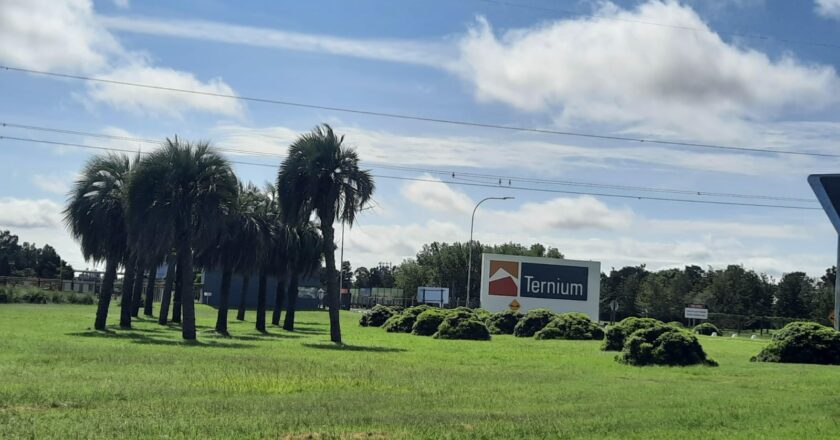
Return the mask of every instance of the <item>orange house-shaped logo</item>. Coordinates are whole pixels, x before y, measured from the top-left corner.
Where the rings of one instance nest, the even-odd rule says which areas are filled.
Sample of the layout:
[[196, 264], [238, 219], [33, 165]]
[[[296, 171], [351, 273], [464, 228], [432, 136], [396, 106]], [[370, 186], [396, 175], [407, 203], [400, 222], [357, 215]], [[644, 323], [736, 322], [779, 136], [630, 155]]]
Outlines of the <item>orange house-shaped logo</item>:
[[503, 296], [511, 296], [515, 297], [519, 295], [520, 267], [519, 262], [511, 261], [505, 261], [491, 260], [489, 263], [489, 270], [490, 276], [488, 290], [488, 295]]

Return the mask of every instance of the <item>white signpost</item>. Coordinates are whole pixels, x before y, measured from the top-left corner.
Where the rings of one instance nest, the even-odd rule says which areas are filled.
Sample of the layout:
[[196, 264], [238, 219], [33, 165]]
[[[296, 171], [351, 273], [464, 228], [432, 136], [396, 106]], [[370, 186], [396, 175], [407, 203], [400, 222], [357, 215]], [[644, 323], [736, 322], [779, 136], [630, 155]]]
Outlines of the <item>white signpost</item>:
[[482, 257], [481, 306], [489, 311], [518, 310], [524, 313], [535, 308], [546, 308], [558, 313], [567, 312], [578, 312], [586, 314], [596, 322], [599, 318], [600, 282], [600, 263], [592, 261], [581, 261], [551, 258], [527, 257], [484, 253]]
[[687, 304], [684, 310], [684, 317], [692, 320], [691, 324], [693, 325], [695, 320], [708, 320], [708, 309], [706, 305], [702, 304]]

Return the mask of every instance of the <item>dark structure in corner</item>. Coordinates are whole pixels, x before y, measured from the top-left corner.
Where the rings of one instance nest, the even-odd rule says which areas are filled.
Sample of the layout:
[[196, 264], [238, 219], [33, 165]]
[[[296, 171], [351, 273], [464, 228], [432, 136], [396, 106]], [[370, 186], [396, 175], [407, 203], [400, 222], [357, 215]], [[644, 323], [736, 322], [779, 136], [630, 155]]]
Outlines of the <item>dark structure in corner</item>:
[[[316, 277], [301, 277], [299, 281], [299, 293], [297, 305], [297, 310], [312, 310], [320, 307], [323, 291], [320, 280]], [[219, 305], [219, 296], [222, 274], [221, 270], [208, 270], [203, 273], [203, 294], [200, 302], [216, 307]], [[241, 297], [244, 278], [241, 274], [234, 274], [231, 280], [231, 286], [228, 306], [234, 311], [237, 307]], [[254, 273], [250, 277], [248, 289], [245, 293], [247, 308], [253, 308], [257, 307], [257, 293], [259, 281], [258, 273]], [[273, 308], [276, 296], [277, 278], [273, 276], [268, 276], [267, 281], [266, 305], [269, 310]]]
[[808, 177], [808, 181], [838, 234], [837, 259], [838, 275], [835, 284], [834, 326], [835, 330], [840, 330], [840, 174], [825, 174], [821, 175], [812, 175]]

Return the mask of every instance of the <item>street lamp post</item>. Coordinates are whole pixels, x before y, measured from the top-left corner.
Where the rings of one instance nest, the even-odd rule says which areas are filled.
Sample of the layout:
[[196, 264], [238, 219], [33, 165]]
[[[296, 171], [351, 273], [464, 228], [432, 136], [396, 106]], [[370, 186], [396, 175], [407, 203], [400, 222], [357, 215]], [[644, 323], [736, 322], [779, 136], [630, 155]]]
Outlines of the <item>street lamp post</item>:
[[470, 292], [471, 284], [471, 270], [472, 256], [473, 240], [474, 220], [475, 214], [479, 206], [484, 202], [488, 200], [510, 200], [515, 198], [513, 197], [488, 197], [483, 199], [476, 204], [471, 216], [470, 239], [468, 245], [469, 249], [468, 268], [467, 290], [466, 293], [466, 306], [469, 307]]

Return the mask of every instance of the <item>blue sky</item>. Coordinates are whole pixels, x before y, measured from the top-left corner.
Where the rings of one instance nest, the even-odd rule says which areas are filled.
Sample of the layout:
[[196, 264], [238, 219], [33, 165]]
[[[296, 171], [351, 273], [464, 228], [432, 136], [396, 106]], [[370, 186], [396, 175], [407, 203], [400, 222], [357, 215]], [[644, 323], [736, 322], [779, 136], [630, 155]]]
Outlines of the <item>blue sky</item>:
[[[618, 136], [837, 154], [840, 100], [840, 0], [599, 1], [479, 0], [388, 0], [280, 2], [164, 1], [2, 0], [0, 10], [0, 65], [211, 92], [427, 117]], [[572, 191], [818, 207], [804, 178], [811, 173], [839, 171], [840, 159], [690, 148], [429, 123], [182, 94], [0, 71], [0, 122], [132, 138], [159, 139], [169, 135], [211, 140], [220, 147], [260, 152], [262, 156], [225, 153], [234, 161], [265, 165], [234, 164], [239, 177], [258, 183], [274, 180], [279, 157], [296, 135], [326, 121], [346, 136], [378, 179], [374, 205], [347, 234], [345, 257], [356, 266], [410, 258], [426, 241], [467, 241], [473, 203], [487, 196], [516, 196], [516, 200], [483, 204], [476, 218], [476, 239], [486, 242], [540, 242], [557, 247], [570, 258], [600, 260], [605, 268], [646, 263], [651, 268], [740, 264], [775, 276], [798, 269], [817, 276], [834, 261], [835, 235], [822, 211], [666, 202], [551, 192]], [[76, 267], [89, 267], [59, 221], [66, 190], [92, 150], [2, 139], [0, 143], [0, 227], [11, 229], [25, 240], [52, 244]], [[465, 173], [572, 182], [809, 199], [793, 201], [683, 195], [517, 181], [511, 185], [544, 190], [535, 192], [461, 185], [499, 182]], [[133, 141], [4, 127], [0, 135], [146, 151], [155, 146]], [[439, 170], [449, 174], [394, 170], [382, 164]], [[425, 181], [390, 180], [383, 176], [420, 179]]]

